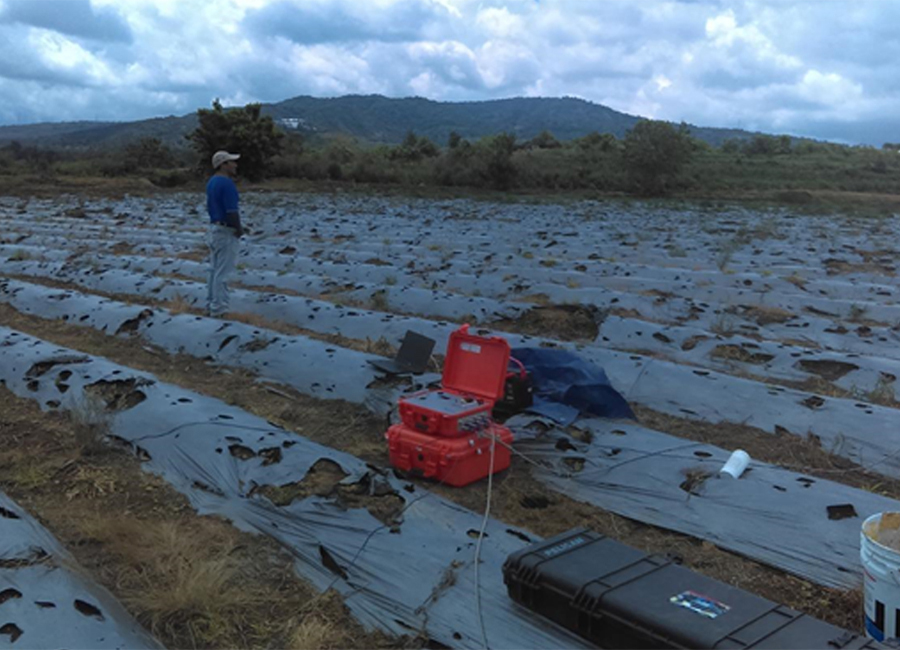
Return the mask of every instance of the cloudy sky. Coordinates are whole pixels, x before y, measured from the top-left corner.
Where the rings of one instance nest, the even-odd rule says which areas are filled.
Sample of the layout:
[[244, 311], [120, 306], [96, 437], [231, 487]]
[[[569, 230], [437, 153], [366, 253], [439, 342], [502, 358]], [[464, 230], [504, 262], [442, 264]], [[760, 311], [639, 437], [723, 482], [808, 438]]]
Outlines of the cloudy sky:
[[0, 0], [0, 124], [72, 120], [130, 120], [191, 112], [219, 97], [225, 105], [241, 105], [250, 101], [275, 102], [299, 95], [381, 94], [392, 97], [419, 96], [447, 102], [521, 96], [577, 96], [630, 114], [706, 126], [732, 127], [875, 145], [900, 141], [900, 0], [93, 0]]

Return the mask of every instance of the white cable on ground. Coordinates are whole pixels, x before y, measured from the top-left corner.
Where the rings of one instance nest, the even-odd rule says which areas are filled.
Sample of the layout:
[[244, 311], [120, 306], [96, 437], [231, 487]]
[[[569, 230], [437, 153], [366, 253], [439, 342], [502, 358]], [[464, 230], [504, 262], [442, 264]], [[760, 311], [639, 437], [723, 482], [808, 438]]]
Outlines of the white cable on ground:
[[491, 440], [488, 481], [485, 510], [476, 546], [474, 565], [475, 577], [476, 604], [478, 615], [483, 646], [484, 650], [490, 650], [486, 633], [481, 602], [481, 593], [479, 575], [480, 554], [481, 550], [482, 542], [490, 515], [492, 490], [492, 482], [494, 467], [496, 439], [496, 434], [490, 433]]

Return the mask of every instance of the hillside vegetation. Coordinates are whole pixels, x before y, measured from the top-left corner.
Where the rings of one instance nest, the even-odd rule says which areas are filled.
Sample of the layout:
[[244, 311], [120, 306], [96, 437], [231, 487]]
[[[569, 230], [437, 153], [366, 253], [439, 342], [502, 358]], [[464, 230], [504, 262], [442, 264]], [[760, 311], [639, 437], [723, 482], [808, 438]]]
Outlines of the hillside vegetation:
[[[567, 140], [546, 129], [525, 140], [507, 129], [474, 139], [452, 130], [443, 142], [408, 129], [398, 144], [375, 144], [343, 134], [329, 137], [300, 135], [295, 129], [277, 129], [278, 121], [256, 104], [240, 109], [224, 109], [215, 102], [212, 110], [202, 109], [193, 118], [194, 127], [172, 147], [163, 138], [145, 137], [116, 148], [53, 148], [14, 141], [0, 147], [0, 186], [8, 192], [26, 192], [36, 184], [51, 186], [91, 185], [87, 179], [139, 179], [153, 187], [176, 187], [201, 181], [209, 172], [209, 156], [220, 147], [242, 153], [240, 174], [247, 180], [282, 179], [349, 186], [362, 184], [419, 191], [423, 188], [450, 188], [457, 193], [483, 189], [529, 193], [623, 194], [720, 198], [758, 198], [783, 202], [814, 204], [821, 193], [846, 195], [842, 201], [852, 207], [896, 210], [894, 197], [900, 198], [900, 156], [895, 145], [887, 144], [880, 150], [758, 134], [725, 139], [716, 147], [697, 137], [693, 127], [639, 119], [620, 136], [596, 131]], [[335, 116], [353, 130], [354, 114], [350, 109]], [[88, 128], [69, 135], [87, 138]], [[881, 195], [875, 202], [859, 194]]]
[[[517, 98], [471, 102], [440, 102], [419, 98], [389, 98], [377, 95], [351, 95], [334, 98], [297, 97], [273, 104], [261, 104], [261, 115], [271, 117], [284, 129], [309, 139], [327, 139], [336, 135], [343, 135], [374, 144], [400, 144], [410, 129], [436, 142], [446, 142], [453, 131], [468, 139], [477, 139], [503, 132], [511, 133], [521, 140], [533, 138], [546, 129], [563, 141], [584, 136], [592, 132], [608, 133], [621, 139], [641, 118], [576, 98]], [[94, 122], [0, 126], [0, 144], [14, 141], [53, 149], [118, 148], [144, 138], [157, 138], [170, 147], [187, 148], [186, 136], [198, 126], [197, 114], [120, 123]], [[691, 127], [694, 136], [717, 147], [730, 137], [746, 138], [753, 134], [737, 130]]]

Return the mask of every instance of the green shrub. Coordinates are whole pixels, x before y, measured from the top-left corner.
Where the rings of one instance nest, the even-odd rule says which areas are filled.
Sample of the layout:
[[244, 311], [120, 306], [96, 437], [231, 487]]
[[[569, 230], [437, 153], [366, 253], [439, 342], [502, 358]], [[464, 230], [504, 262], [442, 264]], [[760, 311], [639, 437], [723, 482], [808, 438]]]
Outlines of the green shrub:
[[264, 178], [273, 157], [281, 151], [283, 135], [275, 126], [273, 119], [269, 116], [261, 116], [261, 104], [248, 104], [242, 108], [224, 109], [218, 100], [214, 100], [212, 109], [201, 109], [197, 112], [199, 123], [198, 128], [187, 136], [198, 155], [196, 166], [206, 174], [210, 169], [212, 155], [219, 150], [226, 150], [240, 154], [239, 173], [250, 180], [259, 180]]

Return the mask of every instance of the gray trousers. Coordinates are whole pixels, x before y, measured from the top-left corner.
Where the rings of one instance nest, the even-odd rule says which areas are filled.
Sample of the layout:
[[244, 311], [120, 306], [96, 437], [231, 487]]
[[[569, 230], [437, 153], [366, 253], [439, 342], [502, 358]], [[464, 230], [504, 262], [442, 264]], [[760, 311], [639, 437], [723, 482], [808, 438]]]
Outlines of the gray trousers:
[[229, 310], [229, 293], [226, 279], [236, 270], [236, 262], [239, 245], [239, 238], [235, 236], [233, 229], [222, 225], [210, 224], [208, 234], [208, 243], [210, 250], [210, 260], [208, 281], [207, 309], [210, 316], [221, 316]]

